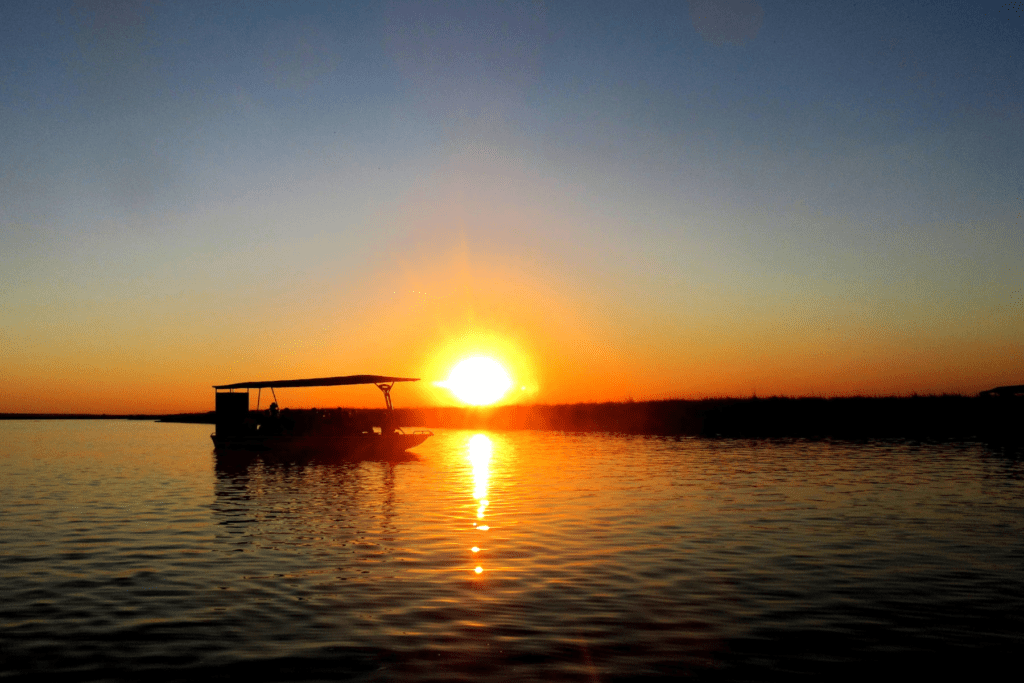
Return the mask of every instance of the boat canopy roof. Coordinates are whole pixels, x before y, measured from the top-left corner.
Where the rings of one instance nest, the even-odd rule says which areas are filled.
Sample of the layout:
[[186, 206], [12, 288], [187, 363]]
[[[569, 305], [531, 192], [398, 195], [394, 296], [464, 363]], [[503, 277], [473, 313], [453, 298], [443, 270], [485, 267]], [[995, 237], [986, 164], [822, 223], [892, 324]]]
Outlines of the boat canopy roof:
[[317, 387], [366, 384], [389, 384], [395, 382], [416, 381], [420, 378], [408, 378], [374, 375], [355, 375], [349, 376], [288, 380], [244, 382], [226, 385], [214, 385], [215, 389], [287, 388], [300, 387]]

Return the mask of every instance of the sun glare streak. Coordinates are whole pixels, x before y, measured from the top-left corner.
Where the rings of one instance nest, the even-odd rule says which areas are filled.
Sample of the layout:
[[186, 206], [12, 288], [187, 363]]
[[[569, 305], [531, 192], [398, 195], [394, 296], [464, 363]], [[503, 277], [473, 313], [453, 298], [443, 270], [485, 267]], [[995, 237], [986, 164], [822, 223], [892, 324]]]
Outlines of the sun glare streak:
[[506, 395], [513, 385], [512, 379], [504, 367], [495, 359], [485, 356], [475, 356], [460, 361], [450, 372], [447, 378], [437, 384], [449, 390], [462, 402], [471, 405], [488, 405], [496, 402]]
[[485, 508], [487, 503], [486, 497], [487, 493], [489, 473], [489, 466], [493, 449], [493, 445], [490, 439], [484, 434], [476, 434], [469, 440], [469, 458], [473, 469], [474, 491], [473, 495]]
[[[476, 434], [470, 438], [468, 445], [469, 454], [468, 458], [472, 467], [473, 487], [473, 497], [478, 503], [476, 514], [477, 520], [483, 520], [485, 511], [488, 505], [488, 491], [489, 471], [493, 448], [491, 440], [485, 434]], [[476, 529], [480, 531], [485, 531], [490, 528], [485, 525], [478, 525], [474, 522]], [[470, 551], [475, 554], [480, 551], [479, 546], [473, 546]], [[484, 570], [478, 565], [474, 571], [479, 575]]]

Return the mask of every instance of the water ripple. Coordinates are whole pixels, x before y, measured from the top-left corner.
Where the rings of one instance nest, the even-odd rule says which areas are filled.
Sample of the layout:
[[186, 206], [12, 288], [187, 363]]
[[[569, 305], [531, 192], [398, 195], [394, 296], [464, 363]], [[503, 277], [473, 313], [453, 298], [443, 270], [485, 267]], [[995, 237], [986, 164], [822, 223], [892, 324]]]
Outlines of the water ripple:
[[62, 675], [68, 679], [242, 676], [264, 679], [451, 680], [511, 679], [616, 680], [694, 675], [727, 680], [862, 675], [905, 668], [946, 674], [960, 668], [977, 678], [1011, 660], [1024, 634], [1024, 478], [1021, 460], [981, 445], [676, 439], [541, 432], [439, 432], [406, 463], [227, 460], [212, 454], [206, 426], [115, 422], [0, 422], [0, 577], [5, 588], [0, 614], [6, 676]]

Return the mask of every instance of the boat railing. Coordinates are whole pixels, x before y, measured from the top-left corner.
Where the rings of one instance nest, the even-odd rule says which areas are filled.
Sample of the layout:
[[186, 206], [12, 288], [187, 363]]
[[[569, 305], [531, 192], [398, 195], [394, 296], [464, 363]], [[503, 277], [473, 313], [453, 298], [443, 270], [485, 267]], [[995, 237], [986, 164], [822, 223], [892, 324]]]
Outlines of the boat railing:
[[[432, 430], [428, 430], [419, 429], [408, 433], [408, 434], [415, 435], [423, 435], [432, 436], [433, 434]], [[407, 434], [405, 430], [400, 427], [395, 427], [394, 431], [404, 435]]]

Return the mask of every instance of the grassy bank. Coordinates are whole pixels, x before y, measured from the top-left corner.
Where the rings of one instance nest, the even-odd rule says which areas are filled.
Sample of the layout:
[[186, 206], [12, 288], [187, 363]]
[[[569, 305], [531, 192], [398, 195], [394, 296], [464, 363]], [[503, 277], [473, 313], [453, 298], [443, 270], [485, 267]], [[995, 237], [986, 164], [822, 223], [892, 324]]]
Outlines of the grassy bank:
[[433, 427], [489, 429], [547, 429], [569, 431], [599, 431], [636, 434], [746, 437], [933, 438], [937, 439], [1009, 436], [1024, 419], [1024, 401], [1017, 399], [995, 399], [946, 395], [882, 398], [768, 398], [685, 400], [561, 405], [503, 406], [492, 408], [413, 408], [395, 409], [400, 424]]
[[[822, 398], [764, 398], [685, 400], [557, 405], [514, 405], [479, 408], [449, 407], [395, 409], [397, 424], [404, 426], [471, 429], [531, 429], [581, 432], [598, 431], [630, 434], [751, 437], [970, 439], [977, 438], [1020, 440], [1024, 421], [1024, 398], [969, 397], [956, 395], [937, 396]], [[0, 414], [0, 419], [147, 419], [170, 422], [215, 424], [215, 414], [211, 412], [172, 415], [104, 415]], [[379, 410], [357, 409], [353, 413], [379, 413]]]

